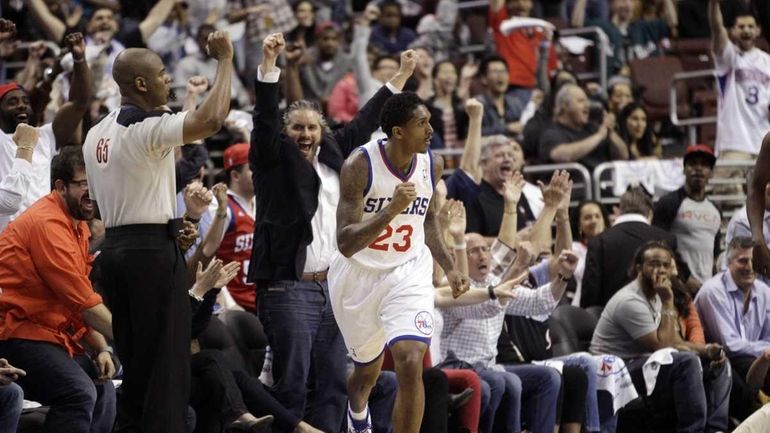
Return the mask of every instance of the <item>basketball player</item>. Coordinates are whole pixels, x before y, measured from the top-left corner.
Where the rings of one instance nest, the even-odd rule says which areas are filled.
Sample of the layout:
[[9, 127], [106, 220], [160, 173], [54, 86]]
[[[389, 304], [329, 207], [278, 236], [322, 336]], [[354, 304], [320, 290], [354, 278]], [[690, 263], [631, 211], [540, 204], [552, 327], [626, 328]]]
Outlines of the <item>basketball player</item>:
[[469, 289], [469, 279], [458, 271], [443, 242], [436, 218], [437, 211], [432, 197], [435, 184], [443, 172], [442, 159], [434, 160], [428, 148], [433, 131], [429, 123], [430, 113], [420, 98], [411, 92], [393, 95], [384, 105], [381, 114], [381, 126], [388, 138], [369, 142], [353, 153], [343, 166], [340, 177], [341, 195], [337, 211], [337, 239], [339, 251], [335, 254], [328, 275], [332, 308], [350, 355], [357, 366], [348, 380], [348, 433], [371, 432], [371, 420], [366, 402], [380, 372], [384, 345], [389, 346], [393, 355], [399, 386], [393, 417], [394, 433], [415, 433], [419, 431], [424, 408], [424, 391], [422, 381], [422, 361], [433, 331], [433, 306], [432, 264], [434, 258], [446, 272], [455, 298]]

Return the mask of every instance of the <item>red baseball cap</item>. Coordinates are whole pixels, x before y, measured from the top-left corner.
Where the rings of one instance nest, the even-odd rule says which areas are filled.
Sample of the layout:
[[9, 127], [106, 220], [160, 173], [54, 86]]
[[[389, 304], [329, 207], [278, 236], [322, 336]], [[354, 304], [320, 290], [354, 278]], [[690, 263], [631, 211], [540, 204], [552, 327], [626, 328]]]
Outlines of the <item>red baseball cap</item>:
[[716, 157], [712, 148], [704, 144], [696, 144], [687, 147], [685, 152], [683, 164], [687, 164], [687, 160], [691, 157], [697, 155], [703, 155], [710, 161], [710, 165], [713, 167], [716, 162]]
[[248, 157], [250, 145], [247, 143], [238, 143], [228, 147], [224, 152], [224, 169], [227, 170], [232, 167], [236, 167], [248, 163]]
[[6, 94], [12, 91], [17, 90], [21, 90], [25, 92], [26, 94], [26, 91], [22, 86], [15, 82], [8, 82], [8, 83], [0, 85], [0, 100], [2, 100]]

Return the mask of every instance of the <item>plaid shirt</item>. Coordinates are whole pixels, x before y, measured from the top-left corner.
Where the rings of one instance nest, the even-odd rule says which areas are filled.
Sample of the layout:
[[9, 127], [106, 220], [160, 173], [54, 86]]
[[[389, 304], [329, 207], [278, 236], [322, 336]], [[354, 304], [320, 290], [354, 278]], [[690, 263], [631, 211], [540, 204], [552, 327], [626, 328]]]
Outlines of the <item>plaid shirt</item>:
[[272, 33], [287, 33], [295, 28], [298, 23], [290, 6], [286, 0], [228, 0], [228, 10], [230, 11], [243, 9], [261, 4], [267, 4], [271, 6], [269, 12], [261, 14], [249, 13], [246, 18], [246, 37], [249, 42], [261, 44], [265, 37]]
[[[503, 367], [496, 364], [497, 344], [506, 314], [524, 316], [548, 314], [556, 307], [558, 300], [553, 299], [549, 282], [535, 289], [520, 287], [514, 289], [515, 297], [509, 301], [505, 307], [501, 306], [498, 301], [488, 301], [482, 304], [470, 306], [443, 308], [441, 310], [444, 317], [444, 325], [441, 337], [442, 345], [442, 358], [446, 358], [447, 351], [452, 351], [459, 360], [467, 362], [477, 369], [491, 369], [503, 371]], [[472, 281], [471, 286], [484, 289], [490, 285], [496, 286], [500, 284], [500, 278], [491, 274], [483, 281]], [[540, 267], [531, 268], [533, 273], [538, 272]]]

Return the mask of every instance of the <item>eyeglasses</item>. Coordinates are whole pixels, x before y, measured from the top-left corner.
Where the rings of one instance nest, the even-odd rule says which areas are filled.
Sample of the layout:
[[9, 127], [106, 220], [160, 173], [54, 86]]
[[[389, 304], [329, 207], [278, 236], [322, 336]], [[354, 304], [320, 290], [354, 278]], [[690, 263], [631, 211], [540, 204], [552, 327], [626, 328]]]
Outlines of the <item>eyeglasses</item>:
[[85, 179], [81, 180], [73, 180], [68, 183], [72, 185], [77, 185], [79, 188], [84, 189], [88, 188], [88, 181]]

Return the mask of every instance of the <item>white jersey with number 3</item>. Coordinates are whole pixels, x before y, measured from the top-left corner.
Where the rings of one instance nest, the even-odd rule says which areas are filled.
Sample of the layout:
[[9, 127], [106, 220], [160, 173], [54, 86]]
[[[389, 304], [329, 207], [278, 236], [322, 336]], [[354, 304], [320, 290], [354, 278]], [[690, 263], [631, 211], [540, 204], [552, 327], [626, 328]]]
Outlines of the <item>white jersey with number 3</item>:
[[365, 156], [369, 164], [367, 188], [364, 193], [364, 205], [362, 221], [372, 218], [391, 202], [396, 185], [406, 182], [414, 183], [417, 197], [403, 212], [395, 217], [378, 237], [366, 247], [353, 255], [350, 259], [365, 267], [376, 269], [387, 269], [394, 268], [418, 256], [422, 248], [427, 248], [425, 244], [424, 221], [434, 189], [434, 179], [432, 155], [429, 150], [425, 153], [414, 155], [410, 171], [404, 174], [392, 166], [385, 151], [386, 139], [372, 141], [358, 148]]
[[717, 156], [725, 151], [737, 151], [757, 155], [765, 134], [770, 131], [770, 55], [757, 48], [744, 52], [729, 41], [720, 56], [715, 54], [715, 66], [720, 92], [716, 144]]

